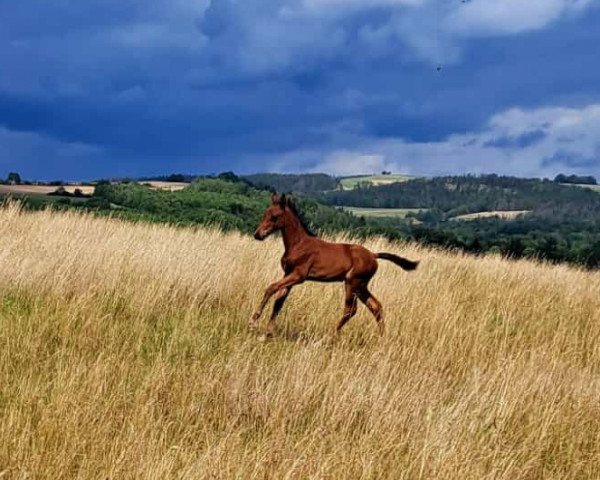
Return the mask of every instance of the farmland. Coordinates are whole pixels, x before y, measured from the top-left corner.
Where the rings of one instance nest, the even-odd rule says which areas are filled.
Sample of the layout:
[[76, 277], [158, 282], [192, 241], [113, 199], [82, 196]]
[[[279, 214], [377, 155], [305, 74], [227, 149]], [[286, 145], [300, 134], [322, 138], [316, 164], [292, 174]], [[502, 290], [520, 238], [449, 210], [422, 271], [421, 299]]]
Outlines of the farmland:
[[[30, 195], [35, 195], [39, 196], [54, 193], [60, 187], [55, 185], [6, 185], [0, 184], [0, 195], [25, 196]], [[190, 185], [189, 183], [181, 182], [149, 181], [143, 183], [156, 190], [175, 191], [179, 191]], [[93, 195], [96, 187], [93, 185], [66, 184], [61, 186], [65, 191], [71, 194], [78, 190], [85, 195]]]
[[371, 208], [349, 207], [344, 206], [343, 209], [352, 213], [357, 216], [373, 217], [378, 218], [406, 218], [408, 214], [413, 213], [419, 213], [428, 209], [420, 209], [416, 208], [410, 209], [383, 209]]
[[527, 261], [508, 261], [495, 254], [477, 258], [372, 238], [366, 244], [372, 250], [394, 252], [422, 262], [418, 270], [409, 274], [383, 261], [371, 289], [385, 307], [388, 333], [379, 340], [374, 323], [363, 307], [335, 342], [328, 335], [341, 314], [343, 294], [341, 285], [306, 284], [294, 289], [280, 317], [275, 339], [263, 345], [246, 325], [266, 285], [280, 277], [281, 240], [276, 237], [260, 243], [238, 233], [127, 222], [70, 212], [25, 212], [11, 204], [0, 211], [0, 467], [6, 478], [430, 478], [599, 478], [600, 425], [597, 421], [600, 401], [600, 273]]
[[[7, 195], [47, 195], [56, 191], [59, 186], [35, 185], [0, 185], [0, 194]], [[72, 194], [77, 188], [85, 195], [92, 195], [95, 187], [91, 186], [71, 185], [64, 185], [63, 188], [68, 192]]]
[[591, 190], [600, 193], [600, 185], [580, 184], [562, 184], [562, 185], [574, 187], [582, 188]]
[[182, 190], [191, 184], [184, 182], [177, 182], [155, 181], [150, 181], [148, 182], [143, 182], [146, 183], [152, 188], [157, 190], [172, 191], [170, 192], [178, 191]]
[[486, 211], [462, 215], [456, 216], [451, 219], [454, 220], [468, 221], [486, 218], [498, 218], [506, 220], [514, 219], [532, 212], [528, 210], [510, 210], [508, 211]]
[[375, 186], [387, 185], [395, 183], [402, 183], [413, 179], [417, 177], [407, 175], [391, 174], [389, 175], [373, 175], [350, 177], [345, 177], [340, 180], [340, 184], [344, 190], [351, 190], [360, 184], [369, 184]]

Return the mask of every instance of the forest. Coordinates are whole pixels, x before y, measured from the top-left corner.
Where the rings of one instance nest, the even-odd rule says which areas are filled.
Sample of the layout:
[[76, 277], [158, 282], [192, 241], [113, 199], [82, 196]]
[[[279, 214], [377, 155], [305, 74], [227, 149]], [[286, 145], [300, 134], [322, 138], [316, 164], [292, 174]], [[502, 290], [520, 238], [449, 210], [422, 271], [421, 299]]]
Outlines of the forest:
[[247, 175], [242, 177], [258, 187], [277, 190], [275, 191], [308, 194], [317, 194], [325, 191], [334, 190], [339, 187], [339, 179], [328, 175], [319, 173], [313, 174], [283, 174], [266, 173], [262, 174]]
[[353, 190], [321, 192], [316, 198], [328, 205], [379, 208], [420, 208], [441, 212], [441, 217], [447, 218], [471, 213], [491, 211], [528, 210], [539, 216], [548, 216], [566, 218], [576, 217], [581, 219], [600, 220], [600, 195], [590, 190], [562, 185], [549, 180], [529, 179], [491, 175], [424, 178], [416, 179], [407, 182], [378, 186], [359, 186]]
[[[236, 230], [246, 233], [252, 233], [260, 221], [265, 209], [269, 203], [270, 190], [253, 186], [249, 182], [228, 173], [215, 178], [200, 177], [186, 188], [175, 192], [155, 190], [138, 183], [121, 184], [103, 183], [97, 186], [94, 196], [84, 207], [103, 213], [109, 213], [121, 218], [173, 224], [181, 226], [204, 225], [212, 225], [227, 230]], [[347, 230], [363, 236], [367, 222], [363, 219], [333, 207], [324, 205], [309, 197], [296, 197], [298, 207], [307, 223], [314, 226], [319, 226], [318, 231], [324, 233]]]

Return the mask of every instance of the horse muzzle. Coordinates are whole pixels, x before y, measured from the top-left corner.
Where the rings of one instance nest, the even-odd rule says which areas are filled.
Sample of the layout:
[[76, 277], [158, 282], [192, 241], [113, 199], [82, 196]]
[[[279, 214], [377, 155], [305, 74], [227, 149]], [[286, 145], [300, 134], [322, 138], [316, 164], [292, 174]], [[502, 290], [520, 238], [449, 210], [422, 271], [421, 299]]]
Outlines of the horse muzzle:
[[262, 241], [266, 238], [266, 235], [262, 234], [257, 230], [254, 234], [254, 238], [257, 240]]

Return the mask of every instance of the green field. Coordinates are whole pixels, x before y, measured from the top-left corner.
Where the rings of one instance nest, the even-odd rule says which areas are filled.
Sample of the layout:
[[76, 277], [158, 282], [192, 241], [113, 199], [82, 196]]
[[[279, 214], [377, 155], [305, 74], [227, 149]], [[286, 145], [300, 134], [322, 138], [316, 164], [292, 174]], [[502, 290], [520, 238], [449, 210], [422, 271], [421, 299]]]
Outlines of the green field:
[[[68, 197], [49, 195], [49, 193], [54, 192], [59, 186], [37, 185], [0, 185], [0, 203], [8, 199], [12, 199], [26, 202], [31, 206], [42, 207], [49, 204], [55, 203], [60, 201], [65, 202], [66, 197], [71, 204], [79, 204], [84, 203], [90, 198], [82, 197]], [[94, 190], [93, 186], [71, 185], [66, 185], [62, 187], [72, 194], [77, 188], [87, 194], [93, 194]]]
[[370, 183], [374, 185], [385, 185], [393, 183], [405, 182], [419, 177], [407, 175], [393, 174], [395, 175], [375, 175], [355, 177], [347, 177], [340, 180], [343, 189], [350, 190], [360, 183]]
[[53, 196], [45, 194], [36, 193], [4, 192], [0, 191], [0, 204], [5, 201], [13, 200], [27, 202], [28, 205], [32, 205], [40, 208], [46, 205], [67, 200], [72, 204], [82, 204], [87, 202], [89, 198]]
[[56, 201], [62, 197], [49, 196], [44, 194], [28, 193], [9, 193], [0, 191], [0, 203], [7, 201], [13, 200], [21, 202], [29, 201], [26, 203], [30, 204], [32, 203], [39, 207], [56, 202]]
[[600, 193], [600, 185], [582, 184], [577, 184], [563, 183], [560, 185], [575, 187], [584, 188], [592, 190], [597, 192]]
[[481, 219], [486, 218], [492, 218], [497, 217], [506, 220], [510, 220], [515, 219], [532, 212], [529, 210], [516, 210], [514, 211], [487, 211], [461, 215], [451, 218], [451, 220], [468, 221]]
[[352, 213], [357, 216], [373, 217], [382, 218], [405, 218], [410, 213], [416, 213], [421, 212], [428, 209], [413, 208], [403, 209], [369, 208], [355, 207], [342, 206], [343, 209]]

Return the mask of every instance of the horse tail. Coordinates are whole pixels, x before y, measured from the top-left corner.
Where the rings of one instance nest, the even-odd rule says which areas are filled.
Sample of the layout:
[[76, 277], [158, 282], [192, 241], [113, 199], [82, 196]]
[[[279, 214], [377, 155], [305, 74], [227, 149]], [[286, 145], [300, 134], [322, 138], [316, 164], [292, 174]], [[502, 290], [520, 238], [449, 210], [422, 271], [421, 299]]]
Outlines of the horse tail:
[[416, 269], [419, 263], [420, 262], [415, 262], [399, 256], [393, 254], [387, 253], [377, 253], [376, 258], [390, 261], [404, 269], [404, 270], [411, 271]]

